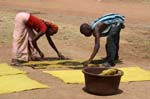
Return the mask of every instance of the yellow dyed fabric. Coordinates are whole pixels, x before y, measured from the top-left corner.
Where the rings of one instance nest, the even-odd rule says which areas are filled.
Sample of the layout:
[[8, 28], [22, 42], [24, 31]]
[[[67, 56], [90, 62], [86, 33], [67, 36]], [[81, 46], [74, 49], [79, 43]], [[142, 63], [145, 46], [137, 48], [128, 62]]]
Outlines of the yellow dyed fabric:
[[125, 68], [118, 68], [124, 72], [123, 78], [122, 76], [121, 80], [123, 82], [136, 81], [143, 81], [150, 80], [150, 71], [145, 70], [139, 67], [129, 67]]
[[65, 67], [70, 68], [82, 68], [83, 66], [82, 65], [74, 66], [73, 65], [71, 66], [62, 65], [54, 64], [55, 65], [42, 66], [36, 66], [32, 68], [37, 69], [43, 69], [56, 68], [67, 68]]
[[[63, 65], [53, 64], [55, 65], [51, 64], [53, 65], [41, 66], [40, 65], [38, 66], [32, 67], [35, 69], [44, 69], [57, 68], [69, 68], [78, 69], [82, 69], [83, 67], [83, 65], [76, 65], [78, 66], [70, 65]], [[89, 64], [89, 68], [90, 66], [93, 67], [91, 66], [96, 66], [98, 65]]]
[[54, 61], [31, 61], [27, 63], [22, 64], [25, 65], [30, 65], [28, 66], [33, 65], [39, 65], [42, 64], [40, 65], [46, 64], [50, 64], [48, 65], [52, 64], [56, 64], [62, 61], [63, 60], [58, 60]]
[[53, 76], [58, 78], [62, 80], [63, 82], [68, 83], [83, 83], [84, 81], [84, 76], [81, 70], [60, 70], [56, 71], [44, 71], [42, 72], [47, 73], [53, 75]]
[[21, 74], [23, 74], [27, 72], [14, 68], [6, 63], [1, 63], [0, 66], [0, 76], [7, 75]]
[[[66, 83], [83, 83], [84, 81], [84, 76], [81, 70], [58, 70], [56, 71], [42, 71], [45, 73], [51, 74], [51, 75], [60, 79]], [[118, 68], [124, 72], [124, 74], [121, 78], [121, 82], [125, 82], [136, 81], [141, 81], [150, 80], [150, 71], [147, 71], [138, 67], [129, 67], [125, 68]]]
[[[56, 60], [54, 61], [32, 61], [28, 63], [23, 64], [23, 65], [33, 67], [35, 69], [41, 69], [56, 68], [81, 68], [84, 66], [82, 64], [83, 60]], [[89, 66], [97, 66], [94, 64], [89, 64]]]
[[61, 63], [59, 64], [66, 62], [74, 62], [72, 63], [76, 62], [80, 63], [84, 61], [82, 60], [52, 60], [48, 61], [31, 61], [27, 63], [22, 64], [25, 65], [34, 65], [38, 64], [36, 65], [41, 64], [49, 64], [49, 65], [53, 64], [57, 64]]
[[16, 75], [2, 76], [0, 76], [0, 94], [2, 94], [16, 92], [27, 90], [35, 89], [40, 88], [48, 88], [48, 86], [46, 85], [44, 85], [36, 81], [31, 79], [24, 74], [20, 74]]

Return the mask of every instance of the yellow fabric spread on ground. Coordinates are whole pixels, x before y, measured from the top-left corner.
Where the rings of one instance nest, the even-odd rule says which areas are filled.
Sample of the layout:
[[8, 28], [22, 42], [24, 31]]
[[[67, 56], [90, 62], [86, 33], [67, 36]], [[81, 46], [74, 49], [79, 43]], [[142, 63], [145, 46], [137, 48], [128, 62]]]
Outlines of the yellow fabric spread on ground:
[[26, 73], [26, 72], [12, 67], [10, 66], [6, 63], [1, 63], [0, 66], [0, 76], [7, 75], [20, 74]]
[[56, 64], [66, 62], [79, 62], [80, 63], [84, 61], [85, 60], [52, 60], [48, 61], [31, 61], [27, 63], [22, 64], [25, 65], [34, 65], [38, 64], [36, 65], [41, 64], [47, 64], [51, 65], [52, 64]]
[[[60, 79], [66, 83], [83, 83], [84, 81], [84, 76], [81, 70], [58, 70], [56, 71], [42, 71], [45, 73], [51, 74], [51, 75]], [[118, 68], [124, 72], [124, 74], [121, 79], [121, 82], [138, 81], [141, 81], [150, 80], [150, 71], [147, 71], [138, 67], [129, 67], [125, 68]]]
[[10, 66], [6, 63], [1, 63], [0, 66], [0, 94], [15, 92], [17, 92], [27, 90], [39, 88], [47, 88], [48, 86], [38, 83], [38, 82], [31, 79], [25, 75], [26, 72], [15, 68], [11, 66]]
[[124, 72], [123, 78], [122, 76], [121, 81], [123, 82], [136, 81], [141, 81], [150, 80], [150, 71], [145, 70], [140, 68], [141, 67], [131, 67], [127, 68], [118, 68]]
[[[56, 68], [67, 68], [65, 67], [70, 68], [82, 68], [83, 66], [82, 62], [84, 61], [82, 60], [55, 60], [53, 61], [32, 61], [28, 63], [24, 63], [23, 65], [33, 67], [35, 69], [41, 69]], [[97, 66], [94, 64], [89, 64], [89, 66]]]
[[56, 64], [62, 61], [63, 60], [59, 60], [55, 61], [31, 61], [27, 63], [22, 64], [25, 65], [30, 65], [28, 66], [32, 65], [36, 65], [45, 64], [50, 64], [48, 65], [52, 64]]
[[52, 75], [59, 78], [66, 83], [83, 83], [84, 82], [84, 78], [83, 74], [81, 70], [59, 70], [57, 71], [42, 71], [44, 72]]
[[74, 66], [68, 66], [55, 64], [54, 65], [42, 66], [36, 66], [32, 68], [37, 69], [43, 69], [56, 68], [67, 68], [65, 67], [70, 68], [82, 68], [83, 66], [82, 65]]
[[47, 88], [48, 86], [38, 83], [38, 82], [31, 79], [24, 74], [18, 74], [16, 75], [2, 76], [0, 76], [0, 94], [15, 92], [17, 92], [21, 91], [34, 89], [41, 88]]

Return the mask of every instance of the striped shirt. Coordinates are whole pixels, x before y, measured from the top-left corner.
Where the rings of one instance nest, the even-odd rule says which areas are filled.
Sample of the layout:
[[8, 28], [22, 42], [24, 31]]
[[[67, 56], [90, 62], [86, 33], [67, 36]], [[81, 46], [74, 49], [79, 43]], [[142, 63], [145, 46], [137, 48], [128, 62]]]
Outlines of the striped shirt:
[[125, 17], [119, 14], [110, 13], [105, 15], [104, 15], [100, 17], [93, 21], [91, 25], [92, 29], [95, 29], [96, 25], [102, 22], [103, 23], [107, 24], [108, 26], [109, 24], [108, 28], [107, 28], [102, 32], [104, 33], [108, 32], [111, 27], [112, 24], [116, 24], [119, 25], [120, 23], [124, 23], [125, 19]]

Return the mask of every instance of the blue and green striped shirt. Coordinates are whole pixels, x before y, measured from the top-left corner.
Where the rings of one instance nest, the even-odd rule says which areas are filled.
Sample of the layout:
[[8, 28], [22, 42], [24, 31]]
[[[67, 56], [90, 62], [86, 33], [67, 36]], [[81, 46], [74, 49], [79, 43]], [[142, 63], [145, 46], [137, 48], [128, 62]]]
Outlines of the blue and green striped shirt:
[[[125, 17], [119, 14], [110, 13], [105, 15], [104, 15], [100, 17], [93, 21], [91, 25], [92, 29], [94, 29], [95, 28], [97, 24], [101, 22], [106, 24], [110, 26], [113, 24], [118, 23], [116, 24], [124, 23], [125, 19]], [[110, 28], [109, 26], [108, 28]], [[108, 30], [107, 28], [106, 30]]]

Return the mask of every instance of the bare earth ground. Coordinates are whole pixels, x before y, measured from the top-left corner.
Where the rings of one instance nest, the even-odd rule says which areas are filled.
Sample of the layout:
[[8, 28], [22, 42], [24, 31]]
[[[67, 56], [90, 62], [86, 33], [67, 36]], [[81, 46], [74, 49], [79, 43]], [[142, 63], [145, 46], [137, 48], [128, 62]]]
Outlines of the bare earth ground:
[[[26, 11], [30, 12], [47, 20], [53, 21], [59, 25], [60, 29], [58, 34], [54, 35], [53, 39], [56, 45], [61, 52], [66, 56], [73, 59], [88, 59], [92, 51], [94, 42], [92, 37], [90, 38], [86, 38], [79, 33], [79, 25], [84, 22], [90, 22], [94, 19], [98, 17], [102, 14], [113, 12], [122, 14], [126, 16], [126, 27], [121, 33], [120, 54], [120, 58], [122, 63], [116, 65], [116, 67], [137, 66], [150, 70], [150, 14], [149, 12], [150, 8], [150, 4], [149, 0], [12, 0], [0, 0], [0, 58], [0, 62], [5, 62], [9, 63], [11, 58], [11, 47], [13, 27], [14, 27], [13, 22], [16, 13], [22, 11]], [[149, 92], [150, 94], [150, 81], [138, 82], [121, 83], [120, 88], [123, 92], [119, 94], [110, 96], [98, 96], [89, 94], [83, 91], [84, 84], [65, 84], [61, 81], [49, 75], [41, 73], [42, 70], [33, 69], [29, 67], [22, 67], [18, 69], [22, 69], [28, 72], [29, 76], [34, 79], [50, 86], [50, 89], [40, 89], [21, 92], [8, 94], [0, 95], [0, 99], [61, 99], [59, 98], [66, 99], [101, 99], [99, 98], [108, 99], [150, 99]], [[38, 42], [40, 47], [47, 57], [57, 57], [55, 53], [49, 46], [47, 42], [44, 37]], [[105, 38], [102, 38], [101, 43], [101, 48], [96, 58], [101, 58], [105, 56]], [[22, 81], [17, 83], [23, 83]]]

